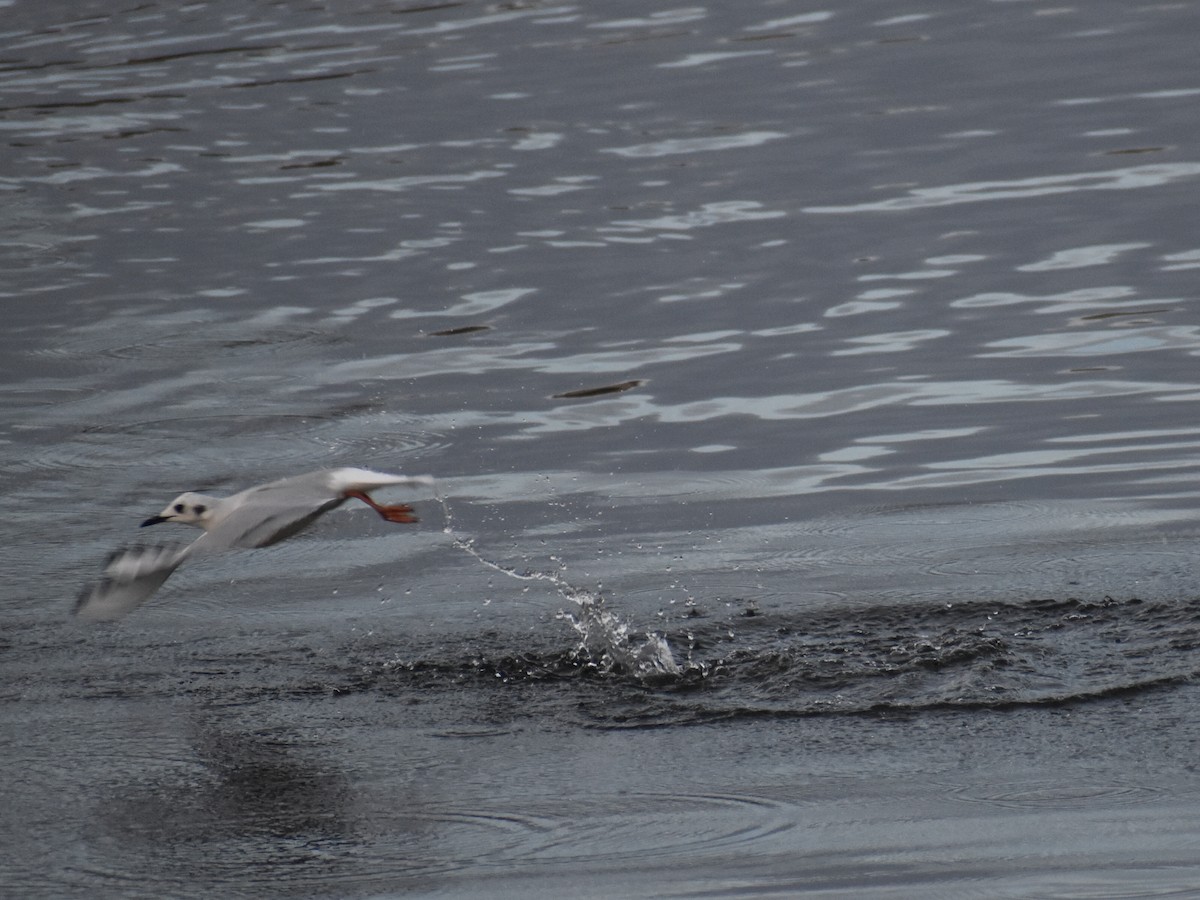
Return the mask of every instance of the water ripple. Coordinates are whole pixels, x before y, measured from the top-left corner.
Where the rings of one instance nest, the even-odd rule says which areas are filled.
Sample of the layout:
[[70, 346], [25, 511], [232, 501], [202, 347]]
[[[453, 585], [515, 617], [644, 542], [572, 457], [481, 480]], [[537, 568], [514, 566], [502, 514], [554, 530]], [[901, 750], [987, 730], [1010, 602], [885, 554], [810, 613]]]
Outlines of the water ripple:
[[933, 208], [967, 203], [1026, 198], [1094, 190], [1123, 190], [1157, 187], [1200, 177], [1200, 163], [1163, 163], [1096, 172], [1034, 177], [1004, 181], [974, 182], [911, 190], [907, 196], [882, 201], [842, 206], [811, 206], [803, 208], [803, 212], [818, 214], [840, 214]]
[[[348, 180], [329, 183], [315, 183], [310, 186], [312, 190], [325, 191], [373, 191], [389, 193], [403, 192], [415, 187], [436, 186], [456, 189], [481, 180], [507, 176], [509, 172], [493, 170], [481, 170], [464, 174], [448, 174], [401, 176], [386, 179]], [[239, 183], [252, 184], [302, 179], [239, 179]], [[352, 175], [342, 177], [353, 179]]]
[[600, 152], [610, 153], [627, 158], [650, 158], [682, 154], [759, 146], [769, 141], [788, 136], [781, 132], [761, 131], [718, 135], [706, 137], [669, 139], [650, 143], [618, 148], [604, 148]]
[[988, 352], [979, 354], [980, 357], [1024, 358], [1031, 357], [1086, 357], [1095, 356], [1107, 358], [1116, 355], [1168, 350], [1184, 350], [1193, 355], [1200, 352], [1200, 326], [1159, 326], [1139, 327], [1133, 322], [1123, 322], [1120, 331], [1077, 331], [1025, 336], [992, 341], [987, 344]]
[[1144, 242], [1087, 246], [1058, 251], [1045, 260], [1016, 267], [1018, 271], [1033, 272], [1073, 269], [1112, 264], [1121, 254], [1134, 250], [1148, 248], [1151, 244]]
[[[937, 406], [961, 403], [969, 404], [1057, 402], [1089, 398], [1145, 396], [1166, 399], [1176, 395], [1185, 400], [1200, 388], [1196, 383], [1140, 382], [1100, 379], [1037, 384], [998, 380], [952, 381], [908, 381], [872, 384], [817, 392], [763, 396], [715, 396], [707, 399], [665, 404], [648, 395], [579, 407], [562, 407], [547, 411], [524, 411], [518, 415], [486, 414], [471, 418], [496, 424], [506, 422], [520, 427], [525, 435], [584, 430], [644, 418], [678, 424], [710, 421], [730, 417], [750, 417], [766, 421], [804, 420], [839, 416], [896, 405]], [[584, 356], [558, 362], [552, 368], [526, 365], [544, 371], [576, 372], [587, 371], [626, 371], [631, 365], [651, 362], [654, 353]], [[402, 377], [378, 361], [349, 365], [335, 377]], [[702, 353], [676, 355], [675, 359], [691, 359], [711, 353], [729, 352], [738, 345], [701, 347]], [[474, 371], [464, 361], [455, 371]], [[592, 368], [611, 360], [615, 365]], [[517, 367], [520, 361], [516, 360], [503, 365]], [[468, 354], [471, 364], [479, 359], [473, 354]], [[408, 371], [407, 377], [414, 377], [420, 372]], [[617, 358], [626, 362], [615, 366]]]
[[676, 231], [684, 231], [724, 224], [782, 218], [787, 215], [784, 211], [765, 209], [760, 202], [739, 200], [708, 203], [704, 204], [696, 211], [679, 215], [667, 216], [646, 220], [616, 220], [612, 225], [647, 230]]
[[329, 367], [318, 377], [323, 384], [338, 384], [367, 378], [387, 380], [439, 376], [449, 373], [484, 374], [507, 370], [525, 370], [551, 374], [563, 374], [624, 372], [647, 366], [697, 359], [713, 355], [731, 353], [742, 348], [738, 343], [718, 342], [681, 346], [674, 344], [650, 348], [556, 355], [557, 345], [544, 342], [525, 342], [490, 348], [481, 346], [447, 348], [419, 353], [390, 355], [346, 362]]

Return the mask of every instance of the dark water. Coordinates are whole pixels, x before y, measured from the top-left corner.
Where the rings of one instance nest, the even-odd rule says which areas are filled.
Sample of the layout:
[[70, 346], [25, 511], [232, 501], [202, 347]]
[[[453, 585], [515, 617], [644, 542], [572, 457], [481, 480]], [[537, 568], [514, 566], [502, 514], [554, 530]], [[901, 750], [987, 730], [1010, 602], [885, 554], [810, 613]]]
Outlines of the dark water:
[[[0, 479], [4, 492], [0, 882], [12, 896], [597, 897], [1064, 897], [1186, 895], [1199, 890], [1195, 702], [1200, 620], [1192, 565], [1200, 462], [1197, 189], [1200, 181], [1193, 3], [860, 3], [822, 9], [769, 1], [660, 8], [612, 3], [3, 4], [0, 28], [0, 378]], [[184, 567], [152, 603], [115, 627], [84, 628], [67, 619], [75, 592], [141, 521], [182, 489], [226, 490], [333, 464], [437, 475], [447, 506], [420, 497], [421, 526], [401, 532], [362, 512], [335, 514], [294, 542]]]

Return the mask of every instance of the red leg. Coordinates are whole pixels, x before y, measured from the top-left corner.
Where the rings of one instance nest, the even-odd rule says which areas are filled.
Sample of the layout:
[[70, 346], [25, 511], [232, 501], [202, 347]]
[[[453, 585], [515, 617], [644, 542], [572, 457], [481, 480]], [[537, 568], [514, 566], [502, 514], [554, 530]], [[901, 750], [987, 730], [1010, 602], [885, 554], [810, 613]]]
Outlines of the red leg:
[[380, 505], [364, 492], [351, 490], [344, 493], [346, 497], [360, 500], [368, 505], [373, 509], [384, 519], [388, 522], [409, 524], [419, 522], [412, 507], [406, 504]]

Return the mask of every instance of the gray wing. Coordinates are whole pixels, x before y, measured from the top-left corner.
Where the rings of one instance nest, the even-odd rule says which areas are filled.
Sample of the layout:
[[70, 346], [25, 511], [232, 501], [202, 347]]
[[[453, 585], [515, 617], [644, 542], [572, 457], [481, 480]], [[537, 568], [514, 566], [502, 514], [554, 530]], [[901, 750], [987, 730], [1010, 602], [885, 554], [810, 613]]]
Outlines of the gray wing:
[[191, 549], [174, 546], [138, 546], [116, 551], [109, 557], [101, 580], [83, 589], [74, 608], [74, 616], [85, 621], [110, 621], [120, 618], [146, 601], [167, 579], [184, 560]]
[[229, 510], [206, 535], [211, 549], [264, 547], [291, 537], [307, 527], [325, 512], [342, 504], [345, 498], [333, 492], [325, 480], [307, 476], [299, 476], [250, 489], [226, 499]]

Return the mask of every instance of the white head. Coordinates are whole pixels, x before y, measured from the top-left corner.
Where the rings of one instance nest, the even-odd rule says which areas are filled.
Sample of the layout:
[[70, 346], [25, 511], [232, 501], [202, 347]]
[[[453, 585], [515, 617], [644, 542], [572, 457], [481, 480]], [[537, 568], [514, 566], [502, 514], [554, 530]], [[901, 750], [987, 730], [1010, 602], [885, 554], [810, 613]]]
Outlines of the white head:
[[193, 525], [206, 529], [212, 524], [213, 515], [219, 499], [194, 492], [186, 492], [175, 499], [158, 515], [150, 517], [140, 524], [144, 527], [168, 521]]

